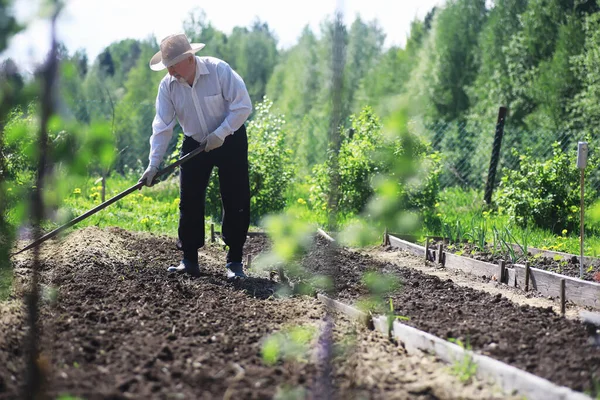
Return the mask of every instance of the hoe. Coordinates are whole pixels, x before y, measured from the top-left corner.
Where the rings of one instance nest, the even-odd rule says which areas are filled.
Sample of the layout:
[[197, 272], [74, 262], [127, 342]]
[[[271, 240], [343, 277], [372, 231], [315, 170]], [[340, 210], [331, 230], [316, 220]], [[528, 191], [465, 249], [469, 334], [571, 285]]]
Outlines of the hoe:
[[[119, 200], [137, 190], [141, 189], [144, 184], [142, 183], [138, 183], [115, 196], [67, 223], [45, 234], [24, 248], [13, 254], [13, 256], [35, 247], [49, 239], [53, 238], [59, 233], [94, 214]], [[158, 178], [171, 172], [177, 167], [205, 150], [206, 142], [202, 142], [199, 147], [163, 169], [158, 171], [154, 179], [154, 182]]]

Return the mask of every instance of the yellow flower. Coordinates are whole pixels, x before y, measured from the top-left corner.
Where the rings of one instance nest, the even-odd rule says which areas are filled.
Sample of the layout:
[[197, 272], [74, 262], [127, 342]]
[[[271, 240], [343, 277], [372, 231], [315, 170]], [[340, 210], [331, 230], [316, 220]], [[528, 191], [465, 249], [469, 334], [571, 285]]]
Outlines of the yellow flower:
[[76, 188], [73, 190], [73, 194], [81, 194], [81, 190], [80, 188]]
[[173, 204], [177, 206], [178, 206], [180, 202], [180, 198], [176, 198], [173, 200]]
[[146, 224], [150, 221], [149, 220], [148, 218], [144, 218], [140, 220], [140, 223], [145, 224]]
[[143, 199], [144, 202], [151, 202], [152, 200], [152, 198], [147, 196], [146, 195]]
[[568, 232], [567, 229], [563, 229], [562, 231], [562, 235], [565, 236], [566, 236], [567, 232]]
[[306, 201], [304, 199], [300, 198], [297, 200], [298, 203], [302, 205], [306, 204]]

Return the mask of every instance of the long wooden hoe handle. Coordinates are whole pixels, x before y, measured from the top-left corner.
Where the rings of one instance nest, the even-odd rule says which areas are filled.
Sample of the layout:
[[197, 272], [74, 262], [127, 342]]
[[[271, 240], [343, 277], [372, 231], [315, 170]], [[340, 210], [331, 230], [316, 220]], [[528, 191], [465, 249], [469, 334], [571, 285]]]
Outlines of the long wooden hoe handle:
[[[92, 209], [77, 217], [65, 224], [42, 236], [24, 248], [11, 255], [14, 256], [39, 245], [45, 241], [54, 237], [59, 233], [94, 214], [119, 200], [137, 190], [141, 189], [144, 184], [139, 182], [138, 183]], [[158, 178], [171, 172], [179, 166], [205, 150], [206, 142], [201, 142], [198, 148], [180, 158], [175, 162], [161, 170], [158, 171], [154, 178], [153, 182]]]

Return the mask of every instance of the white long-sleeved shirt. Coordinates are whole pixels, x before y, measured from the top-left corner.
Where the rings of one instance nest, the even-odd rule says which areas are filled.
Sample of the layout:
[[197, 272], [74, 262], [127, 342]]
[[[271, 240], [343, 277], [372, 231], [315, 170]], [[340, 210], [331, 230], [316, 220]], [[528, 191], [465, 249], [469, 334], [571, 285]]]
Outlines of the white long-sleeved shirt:
[[152, 124], [152, 134], [150, 141], [149, 165], [158, 167], [163, 158], [173, 133], [174, 126], [178, 121], [185, 135], [189, 136], [200, 142], [213, 132], [223, 140], [240, 128], [250, 115], [252, 107], [250, 98], [243, 80], [225, 61], [212, 57], [196, 57], [196, 73], [192, 87], [186, 82], [181, 82], [168, 74], [160, 81], [156, 102], [156, 114]]

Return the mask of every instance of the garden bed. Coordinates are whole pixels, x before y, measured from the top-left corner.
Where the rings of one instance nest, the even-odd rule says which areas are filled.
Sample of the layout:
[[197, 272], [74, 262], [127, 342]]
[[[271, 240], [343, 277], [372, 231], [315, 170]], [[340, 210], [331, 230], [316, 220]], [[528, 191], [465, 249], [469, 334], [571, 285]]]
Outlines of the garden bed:
[[[182, 398], [186, 399], [241, 398], [268, 399], [286, 394], [303, 394], [309, 397], [326, 390], [319, 383], [323, 367], [310, 352], [299, 360], [266, 364], [261, 354], [262, 342], [273, 333], [297, 326], [308, 326], [320, 331], [325, 313], [323, 303], [306, 295], [283, 298], [273, 296], [279, 285], [272, 280], [255, 276], [244, 281], [229, 283], [224, 278], [223, 262], [225, 255], [222, 246], [208, 245], [200, 252], [203, 275], [197, 279], [166, 273], [165, 268], [178, 262], [180, 255], [172, 238], [137, 234], [118, 229], [87, 228], [72, 233], [62, 241], [44, 243], [42, 254], [42, 277], [45, 302], [41, 305], [42, 355], [40, 360], [47, 383], [45, 389], [48, 399], [64, 394], [90, 399], [115, 399]], [[413, 357], [383, 338], [338, 317], [334, 332], [336, 344], [333, 361], [332, 398], [350, 398], [358, 396], [376, 399], [397, 398], [416, 399], [458, 399], [505, 398], [490, 386], [476, 381], [465, 385], [449, 373], [447, 366], [430, 358]], [[16, 298], [0, 309], [0, 399], [17, 399], [24, 383], [24, 354], [25, 312]], [[25, 253], [16, 259], [17, 282], [21, 282], [29, 275], [31, 268], [30, 254]], [[269, 246], [264, 237], [252, 237], [247, 243], [246, 254], [256, 255]], [[54, 287], [58, 296], [50, 296]]]
[[571, 277], [591, 281], [600, 282], [600, 259], [591, 257], [584, 257], [584, 273], [582, 278], [580, 278], [580, 256], [566, 253], [556, 252], [530, 247], [526, 247], [527, 255], [524, 255], [524, 251], [519, 245], [512, 244], [512, 255], [509, 251], [492, 250], [492, 246], [487, 242], [482, 250], [479, 246], [472, 243], [459, 243], [449, 244], [447, 240], [434, 239], [430, 241], [429, 246], [434, 249], [438, 249], [441, 244], [443, 251], [477, 260], [496, 264], [500, 261], [504, 261], [508, 267], [514, 264], [523, 264], [527, 263], [530, 267], [547, 271]]
[[565, 312], [566, 302], [570, 302], [582, 306], [600, 309], [600, 283], [584, 280], [539, 269], [529, 265], [513, 264], [508, 264], [502, 259], [498, 259], [498, 265], [472, 257], [465, 257], [459, 252], [458, 254], [444, 251], [444, 244], [441, 240], [434, 246], [428, 242], [425, 247], [388, 235], [386, 240], [391, 246], [405, 250], [419, 256], [423, 256], [424, 260], [436, 262], [450, 269], [456, 269], [483, 278], [505, 283], [512, 287], [517, 287], [527, 291], [533, 289], [546, 296], [560, 299], [562, 312]]
[[370, 271], [394, 275], [402, 282], [401, 288], [390, 294], [395, 314], [407, 319], [404, 323], [444, 339], [459, 340], [478, 352], [546, 379], [556, 384], [584, 392], [597, 390], [596, 383], [600, 377], [600, 348], [596, 347], [581, 323], [561, 317], [549, 309], [515, 305], [500, 294], [495, 296], [468, 288], [457, 286], [451, 280], [443, 281], [438, 278], [422, 274], [412, 269], [399, 267], [391, 263], [379, 262], [370, 257], [341, 249], [335, 252], [327, 251], [325, 246], [319, 246], [306, 258], [304, 265], [313, 273], [323, 273], [334, 277], [336, 298], [348, 303], [355, 303], [369, 293], [362, 280], [364, 273]]

